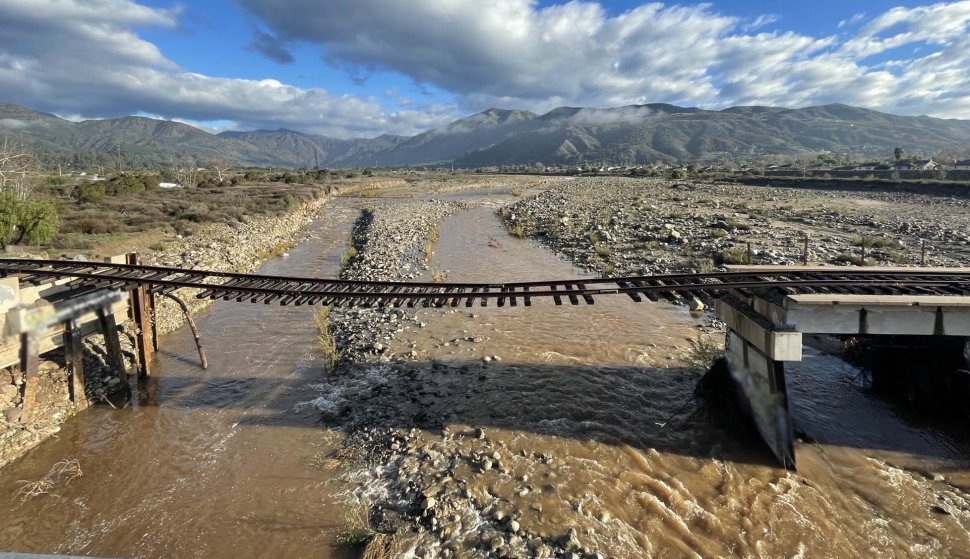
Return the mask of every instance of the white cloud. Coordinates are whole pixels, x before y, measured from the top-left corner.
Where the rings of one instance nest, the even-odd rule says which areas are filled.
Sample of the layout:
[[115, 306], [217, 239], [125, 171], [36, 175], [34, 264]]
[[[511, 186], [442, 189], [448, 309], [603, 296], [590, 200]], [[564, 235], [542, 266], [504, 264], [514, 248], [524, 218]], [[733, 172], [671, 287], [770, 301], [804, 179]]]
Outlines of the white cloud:
[[[282, 37], [319, 45], [330, 64], [352, 71], [390, 70], [458, 94], [469, 110], [498, 104], [542, 111], [561, 105], [611, 106], [649, 102], [678, 102], [718, 108], [731, 104], [769, 104], [789, 106], [839, 101], [884, 109], [970, 118], [970, 104], [943, 99], [922, 78], [931, 58], [892, 60], [907, 69], [903, 80], [893, 78], [885, 61], [871, 62], [866, 58], [915, 41], [933, 44], [932, 53], [957, 62], [970, 60], [970, 51], [959, 52], [957, 40], [966, 36], [970, 12], [970, 0], [913, 8], [896, 8], [873, 18], [852, 37], [813, 37], [791, 32], [753, 33], [778, 19], [769, 14], [748, 21], [716, 12], [710, 4], [683, 6], [651, 3], [611, 17], [598, 2], [573, 1], [541, 8], [533, 0], [412, 0], [389, 3], [381, 0], [236, 0]], [[968, 100], [970, 66], [966, 69], [952, 68], [944, 78], [958, 90], [949, 92], [952, 99]], [[860, 12], [839, 27], [862, 23], [866, 16]]]
[[[421, 110], [386, 112], [375, 99], [334, 95], [323, 89], [303, 89], [268, 79], [262, 81], [214, 77], [187, 72], [168, 59], [151, 43], [139, 38], [134, 29], [149, 26], [176, 28], [180, 11], [148, 8], [126, 0], [2, 0], [0, 4], [0, 94], [4, 101], [20, 102], [35, 109], [65, 114], [111, 116], [142, 112], [201, 122], [229, 120], [244, 128], [283, 126], [342, 137], [378, 135], [387, 132], [411, 135], [458, 117], [455, 107], [427, 107]], [[273, 47], [283, 44], [272, 35], [261, 32], [262, 45], [254, 47], [273, 54]], [[285, 62], [284, 50], [274, 54]]]
[[768, 14], [757, 16], [752, 22], [742, 25], [742, 30], [746, 33], [756, 30], [776, 22], [780, 21], [781, 17], [776, 14]]
[[856, 24], [862, 21], [865, 17], [866, 13], [858, 13], [849, 18], [850, 19], [839, 21], [838, 28], [842, 28]]
[[371, 98], [296, 87], [272, 79], [254, 80], [205, 76], [182, 69], [136, 33], [144, 27], [177, 28], [181, 11], [144, 7], [131, 0], [1, 0], [0, 5], [0, 97], [57, 113], [108, 116], [142, 111], [197, 122], [231, 122], [237, 128], [282, 126], [344, 137], [388, 133], [411, 134], [492, 105], [541, 112], [563, 105], [604, 107], [657, 102], [692, 104], [709, 108], [756, 104], [795, 106], [839, 102], [910, 114], [970, 118], [970, 0], [894, 9], [870, 17], [860, 13], [838, 25], [845, 30], [823, 37], [763, 28], [780, 20], [770, 14], [748, 20], [717, 12], [710, 4], [683, 5], [646, 4], [613, 16], [598, 2], [575, 0], [542, 8], [533, 0], [235, 0], [260, 20], [249, 47], [280, 62], [290, 61], [289, 47], [317, 44], [323, 60], [358, 79], [386, 70], [408, 77], [416, 87], [432, 86], [455, 95], [461, 107], [417, 104], [400, 96], [395, 86]]

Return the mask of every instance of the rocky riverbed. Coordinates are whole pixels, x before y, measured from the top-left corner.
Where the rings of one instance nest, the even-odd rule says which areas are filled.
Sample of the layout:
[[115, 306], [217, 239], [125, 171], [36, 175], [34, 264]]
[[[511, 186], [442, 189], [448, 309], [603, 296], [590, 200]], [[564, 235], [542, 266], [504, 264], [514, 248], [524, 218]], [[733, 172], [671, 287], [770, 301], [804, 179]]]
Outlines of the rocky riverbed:
[[[488, 338], [475, 331], [483, 316], [463, 309], [394, 310], [333, 308], [330, 323], [342, 356], [339, 370], [321, 387], [322, 395], [308, 404], [320, 410], [326, 423], [345, 432], [344, 445], [324, 462], [331, 468], [350, 468], [344, 479], [353, 487], [350, 499], [366, 509], [364, 526], [355, 527], [364, 536], [379, 534], [372, 545], [391, 556], [446, 557], [549, 557], [594, 558], [632, 556], [641, 550], [628, 524], [613, 521], [612, 513], [578, 490], [586, 482], [571, 484], [559, 481], [589, 462], [603, 447], [598, 442], [558, 441], [552, 444], [541, 437], [523, 435], [523, 425], [551, 433], [560, 428], [548, 418], [581, 413], [589, 395], [606, 398], [611, 387], [601, 382], [603, 372], [595, 367], [577, 370], [569, 382], [579, 391], [567, 390], [570, 402], [542, 398], [526, 383], [511, 390], [507, 383], [522, 372], [493, 353], [473, 360], [440, 360], [433, 356], [427, 337], [444, 335], [441, 330], [426, 334], [424, 319], [435, 322], [443, 317], [468, 324], [435, 343], [437, 348], [479, 354], [474, 348], [488, 345]], [[352, 235], [355, 252], [341, 274], [343, 278], [390, 280], [429, 279], [425, 248], [431, 230], [451, 214], [473, 208], [470, 203], [379, 200], [366, 205]], [[676, 390], [666, 384], [664, 398], [679, 403], [690, 397], [693, 376], [680, 374]], [[616, 383], [635, 385], [640, 368], [617, 368], [611, 372]], [[640, 421], [659, 421], [666, 410], [644, 410]], [[591, 425], [609, 424], [608, 411]]]
[[610, 276], [710, 271], [727, 264], [746, 263], [750, 243], [754, 264], [794, 265], [802, 263], [808, 238], [808, 262], [836, 265], [859, 265], [865, 244], [867, 265], [919, 265], [925, 243], [928, 266], [957, 266], [966, 264], [970, 239], [970, 199], [887, 192], [822, 191], [650, 179], [586, 178], [562, 183], [502, 210], [503, 218], [512, 234], [535, 238], [586, 269]]
[[[794, 473], [744, 463], [760, 461], [713, 424], [664, 428], [690, 398], [697, 370], [575, 365], [567, 349], [564, 362], [557, 353], [528, 348], [519, 356], [554, 360], [549, 368], [479, 350], [515, 322], [463, 309], [401, 310], [333, 309], [332, 330], [343, 353], [342, 364], [313, 401], [327, 425], [345, 434], [343, 446], [324, 461], [328, 468], [347, 469], [348, 498], [366, 511], [351, 526], [352, 542], [374, 537], [369, 551], [376, 557], [636, 557], [680, 551], [689, 556], [764, 554], [776, 556], [825, 549], [827, 517], [849, 518], [849, 510], [821, 512], [818, 489]], [[594, 273], [631, 274], [718, 269], [751, 241], [756, 263], [795, 264], [801, 260], [805, 233], [810, 236], [810, 261], [840, 265], [861, 251], [852, 238], [885, 240], [865, 243], [870, 264], [919, 263], [921, 238], [928, 240], [928, 264], [952, 265], [964, 262], [967, 201], [885, 193], [809, 192], [767, 188], [615, 179], [578, 179], [536, 183], [537, 196], [506, 201], [498, 212], [512, 236], [533, 238]], [[368, 203], [353, 235], [356, 254], [344, 268], [343, 278], [428, 280], [429, 272], [423, 249], [433, 224], [472, 205], [375, 200]], [[734, 499], [782, 502], [760, 528], [732, 506]], [[907, 546], [865, 543], [866, 534], [851, 534], [840, 545], [839, 555], [868, 547], [896, 556]], [[677, 356], [654, 355], [656, 343], [634, 359], [677, 365]], [[923, 509], [930, 493], [905, 480]], [[483, 250], [502, 250], [503, 239], [493, 238]], [[774, 534], [791, 534], [791, 540], [772, 540]], [[840, 486], [823, 489], [829, 494], [847, 490]], [[946, 219], [953, 207], [959, 208], [956, 219]], [[633, 342], [616, 341], [633, 352]]]

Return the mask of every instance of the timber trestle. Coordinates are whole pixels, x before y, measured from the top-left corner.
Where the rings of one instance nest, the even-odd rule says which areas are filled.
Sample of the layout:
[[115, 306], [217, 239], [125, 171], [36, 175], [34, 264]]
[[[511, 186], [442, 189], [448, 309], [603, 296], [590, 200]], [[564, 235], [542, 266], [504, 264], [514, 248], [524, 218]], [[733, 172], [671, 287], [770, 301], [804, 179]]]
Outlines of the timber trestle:
[[[447, 283], [364, 281], [259, 275], [139, 265], [133, 254], [104, 263], [48, 260], [0, 259], [0, 288], [36, 291], [55, 286], [57, 298], [78, 304], [129, 291], [128, 310], [135, 334], [136, 363], [141, 377], [151, 374], [151, 349], [157, 349], [154, 314], [156, 297], [174, 298], [188, 317], [188, 309], [175, 293], [189, 293], [200, 299], [286, 305], [327, 305], [345, 307], [419, 307], [532, 306], [533, 299], [550, 299], [557, 305], [592, 305], [599, 296], [626, 295], [634, 302], [666, 300], [676, 302], [716, 299], [715, 314], [727, 324], [725, 359], [741, 399], [746, 402], [763, 437], [784, 466], [795, 466], [793, 421], [790, 416], [784, 362], [801, 361], [802, 332], [855, 335], [902, 334], [965, 338], [970, 356], [970, 269], [921, 268], [756, 266], [729, 267], [728, 272], [498, 283]], [[84, 396], [79, 342], [84, 333], [74, 315], [61, 313], [54, 322], [64, 325], [61, 340], [68, 363], [73, 397]], [[124, 369], [113, 315], [106, 307], [97, 313], [114, 367]], [[22, 338], [20, 363], [29, 376], [35, 370], [44, 337], [16, 331]], [[203, 366], [207, 363], [196, 328], [189, 317]], [[0, 289], [0, 311], [4, 310], [4, 294]], [[29, 394], [25, 389], [24, 407], [27, 412]]]
[[49, 278], [68, 278], [70, 288], [80, 293], [106, 288], [127, 291], [144, 288], [151, 294], [169, 294], [181, 289], [197, 289], [196, 298], [282, 305], [383, 306], [431, 307], [486, 306], [492, 301], [497, 306], [531, 306], [533, 298], [551, 298], [557, 306], [567, 301], [572, 305], [593, 304], [597, 296], [623, 294], [638, 302], [644, 297], [656, 302], [659, 297], [676, 300], [698, 295], [714, 298], [727, 291], [745, 293], [775, 290], [782, 295], [802, 294], [919, 295], [970, 295], [970, 271], [938, 269], [891, 269], [834, 267], [806, 269], [790, 266], [784, 269], [740, 271], [699, 274], [672, 274], [615, 278], [590, 278], [551, 281], [495, 283], [449, 283], [361, 281], [247, 274], [129, 264], [41, 260], [0, 260], [0, 277], [13, 276], [28, 284], [41, 282]]

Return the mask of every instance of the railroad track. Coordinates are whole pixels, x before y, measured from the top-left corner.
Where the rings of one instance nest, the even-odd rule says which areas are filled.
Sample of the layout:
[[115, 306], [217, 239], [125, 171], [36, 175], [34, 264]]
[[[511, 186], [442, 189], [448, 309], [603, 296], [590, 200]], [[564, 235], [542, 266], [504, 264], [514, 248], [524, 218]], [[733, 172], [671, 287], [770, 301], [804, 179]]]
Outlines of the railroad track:
[[882, 270], [875, 268], [790, 269], [765, 271], [744, 271], [697, 274], [673, 274], [616, 278], [590, 278], [548, 281], [500, 283], [450, 283], [359, 281], [246, 274], [142, 265], [47, 260], [4, 259], [0, 261], [0, 277], [18, 277], [21, 284], [38, 285], [55, 280], [67, 279], [68, 292], [72, 295], [106, 288], [128, 290], [146, 286], [152, 294], [169, 294], [180, 289], [197, 289], [196, 298], [299, 306], [303, 305], [425, 307], [487, 306], [492, 301], [498, 306], [530, 306], [534, 298], [550, 298], [558, 305], [594, 304], [594, 297], [623, 294], [635, 301], [667, 299], [673, 301], [696, 295], [711, 298], [730, 290], [742, 293], [775, 290], [781, 294], [825, 293], [887, 295], [970, 295], [970, 271]]

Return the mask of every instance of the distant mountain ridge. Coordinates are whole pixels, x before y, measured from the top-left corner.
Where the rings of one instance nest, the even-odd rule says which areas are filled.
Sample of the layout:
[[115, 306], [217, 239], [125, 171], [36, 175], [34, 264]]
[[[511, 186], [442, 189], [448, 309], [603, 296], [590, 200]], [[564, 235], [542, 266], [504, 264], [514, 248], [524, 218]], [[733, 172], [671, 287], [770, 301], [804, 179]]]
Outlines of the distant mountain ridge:
[[648, 163], [660, 160], [701, 161], [728, 158], [754, 159], [766, 155], [802, 155], [823, 152], [862, 152], [881, 159], [890, 157], [895, 146], [902, 146], [910, 154], [932, 155], [944, 148], [970, 146], [970, 121], [962, 120], [900, 116], [839, 104], [793, 109], [770, 107], [736, 107], [715, 111], [664, 104], [637, 105], [605, 109], [561, 107], [542, 115], [522, 110], [490, 109], [411, 137], [386, 135], [375, 138], [339, 139], [285, 129], [223, 132], [216, 135], [182, 123], [135, 116], [74, 122], [9, 103], [0, 103], [0, 132], [29, 144], [44, 161], [82, 165], [122, 158], [126, 168], [163, 167], [189, 158], [201, 165], [212, 159], [231, 159], [239, 165], [336, 168], [444, 164], [472, 167], [542, 162], [547, 165], [604, 162], [623, 164]]

